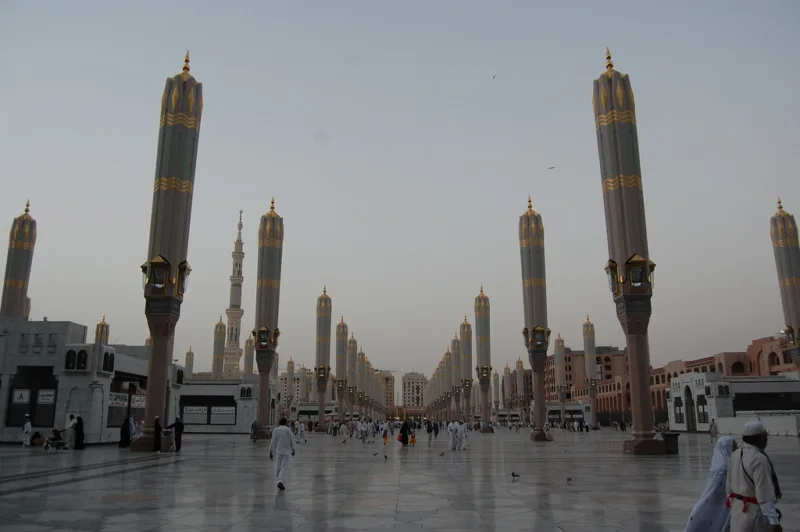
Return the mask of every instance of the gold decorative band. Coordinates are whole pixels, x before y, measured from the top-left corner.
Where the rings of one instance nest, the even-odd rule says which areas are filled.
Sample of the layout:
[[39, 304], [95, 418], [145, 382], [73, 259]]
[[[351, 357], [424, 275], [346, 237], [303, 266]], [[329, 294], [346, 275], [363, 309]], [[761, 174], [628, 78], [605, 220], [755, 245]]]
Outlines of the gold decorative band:
[[280, 239], [260, 239], [258, 245], [259, 248], [271, 247], [278, 248], [282, 248], [283, 241]]
[[625, 110], [621, 111], [613, 110], [607, 113], [603, 113], [596, 116], [596, 123], [597, 129], [603, 126], [612, 125], [616, 123], [628, 123], [634, 125], [636, 124], [636, 120], [635, 113], [631, 110]]
[[317, 343], [330, 343], [330, 336], [318, 336], [317, 339]]
[[546, 282], [545, 278], [529, 278], [527, 279], [523, 279], [522, 283], [524, 287], [546, 287]]
[[177, 177], [160, 177], [155, 180], [154, 187], [154, 192], [161, 191], [168, 191], [172, 190], [193, 194], [193, 185], [191, 181], [181, 179]]
[[9, 249], [33, 250], [36, 242], [29, 242], [21, 240], [12, 240], [9, 244]]
[[257, 287], [274, 288], [280, 288], [280, 280], [266, 279], [257, 279]]
[[520, 239], [520, 247], [544, 247], [544, 238], [529, 238], [527, 239]]
[[776, 247], [787, 247], [798, 246], [798, 238], [789, 237], [789, 238], [775, 240], [773, 245]]
[[26, 280], [9, 279], [5, 281], [4, 286], [7, 288], [24, 288], [27, 284]]
[[325, 310], [318, 310], [316, 315], [317, 315], [318, 318], [323, 317], [331, 317], [331, 310], [329, 309]]
[[477, 318], [486, 317], [486, 318], [490, 317], [490, 313], [489, 310], [482, 311], [476, 309], [475, 312], [475, 317]]
[[610, 192], [622, 188], [642, 188], [642, 180], [641, 176], [635, 175], [623, 176], [625, 175], [617, 175], [617, 176], [606, 178], [602, 184], [603, 192]]
[[199, 129], [199, 119], [181, 112], [177, 113], [166, 113], [160, 117], [160, 127], [181, 125], [189, 129]]
[[800, 285], [800, 278], [796, 277], [790, 277], [782, 279], [779, 282], [779, 286], [782, 287], [787, 287], [796, 286]]

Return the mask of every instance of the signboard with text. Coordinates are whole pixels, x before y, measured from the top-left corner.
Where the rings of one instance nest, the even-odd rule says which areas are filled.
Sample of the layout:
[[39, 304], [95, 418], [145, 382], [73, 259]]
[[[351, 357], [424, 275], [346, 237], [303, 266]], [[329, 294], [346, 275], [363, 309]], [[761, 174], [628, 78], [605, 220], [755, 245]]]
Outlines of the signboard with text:
[[184, 406], [182, 412], [182, 421], [186, 424], [200, 424], [204, 425], [208, 423], [208, 408], [204, 406]]
[[53, 404], [55, 401], [55, 397], [56, 393], [55, 390], [50, 389], [50, 390], [38, 390], [37, 403], [40, 404]]

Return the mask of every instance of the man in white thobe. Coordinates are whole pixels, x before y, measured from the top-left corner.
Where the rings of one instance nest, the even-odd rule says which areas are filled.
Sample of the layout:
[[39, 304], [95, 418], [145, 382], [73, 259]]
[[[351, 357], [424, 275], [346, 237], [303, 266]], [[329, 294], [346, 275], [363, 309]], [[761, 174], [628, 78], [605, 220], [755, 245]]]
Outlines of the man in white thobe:
[[782, 532], [780, 521], [781, 515], [775, 504], [782, 497], [776, 474], [768, 457], [764, 452], [768, 439], [767, 431], [759, 421], [751, 421], [745, 425], [743, 433], [743, 445], [732, 453], [726, 482], [727, 504], [730, 509], [730, 532]]
[[276, 459], [277, 486], [281, 490], [285, 490], [285, 483], [288, 479], [291, 468], [292, 458], [295, 454], [295, 447], [294, 436], [288, 427], [286, 418], [279, 419], [279, 425], [272, 433], [270, 448], [270, 460]]
[[77, 425], [77, 421], [74, 415], [70, 413], [69, 420], [70, 420], [64, 430], [65, 435], [64, 433], [61, 437], [66, 436], [67, 442], [66, 448], [73, 448], [75, 443], [75, 428]]
[[467, 426], [464, 421], [460, 421], [456, 429], [457, 435], [458, 450], [466, 450]]
[[306, 443], [308, 442], [307, 441], [305, 429], [305, 423], [303, 422], [298, 421], [297, 428], [298, 426], [298, 434], [297, 432], [298, 438], [297, 442], [298, 444], [300, 439], [301, 439]]
[[451, 450], [457, 450], [458, 426], [458, 425], [455, 421], [451, 421], [448, 425], [448, 434], [450, 438]]
[[29, 414], [25, 414], [25, 418], [22, 433], [22, 447], [30, 447], [30, 440], [32, 436], [32, 426]]

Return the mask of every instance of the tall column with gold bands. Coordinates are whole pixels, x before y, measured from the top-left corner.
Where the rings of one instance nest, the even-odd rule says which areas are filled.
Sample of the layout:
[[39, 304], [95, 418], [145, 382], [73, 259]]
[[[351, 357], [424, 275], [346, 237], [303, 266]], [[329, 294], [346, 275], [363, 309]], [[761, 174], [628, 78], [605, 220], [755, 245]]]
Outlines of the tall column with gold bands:
[[467, 422], [471, 426], [474, 422], [474, 418], [472, 410], [473, 406], [478, 404], [478, 400], [473, 402], [472, 355], [472, 326], [467, 320], [466, 314], [459, 328], [462, 379], [462, 389], [464, 400], [464, 412], [466, 412]]
[[[181, 72], [167, 79], [161, 102], [160, 116], [147, 261], [141, 267], [146, 279], [144, 293], [146, 301], [145, 312], [152, 340], [151, 352], [149, 360], [145, 419], [148, 427], [152, 427], [156, 416], [164, 421], [167, 414], [167, 385], [172, 354], [175, 327], [178, 322], [190, 268], [187, 260], [194, 184], [199, 138], [199, 128], [203, 105], [202, 85], [190, 74], [189, 55], [187, 51]], [[131, 446], [131, 450], [152, 451], [152, 428]]]
[[[518, 230], [520, 245], [523, 303], [526, 335], [538, 328], [549, 333], [548, 326], [544, 237], [544, 229], [541, 215], [532, 208], [532, 202], [529, 195], [527, 210], [520, 216]], [[534, 409], [534, 422], [536, 430], [531, 437], [538, 441], [547, 441], [542, 428], [547, 421], [545, 380], [547, 344], [540, 344], [535, 348], [528, 344], [528, 357], [532, 368]], [[520, 397], [525, 393], [519, 390]]]
[[348, 327], [342, 315], [340, 322], [336, 326], [336, 383], [337, 397], [339, 405], [338, 410], [338, 417], [341, 422], [345, 421], [346, 403], [346, 394], [348, 383]]
[[262, 330], [267, 340], [263, 343], [257, 338], [255, 344], [256, 358], [259, 374], [259, 400], [258, 421], [263, 426], [269, 424], [270, 404], [269, 384], [271, 370], [275, 360], [275, 353], [278, 325], [282, 260], [282, 252], [284, 237], [284, 219], [275, 211], [275, 201], [272, 197], [269, 211], [261, 216], [258, 233], [258, 251], [256, 293], [255, 326], [257, 333]]
[[481, 432], [494, 432], [491, 428], [491, 410], [489, 400], [490, 382], [492, 367], [491, 359], [490, 302], [481, 285], [480, 292], [474, 301], [475, 325], [475, 338], [477, 365], [476, 370], [481, 393], [481, 415], [482, 421]]
[[798, 242], [798, 227], [794, 216], [783, 209], [781, 201], [779, 197], [777, 211], [770, 221], [770, 231], [778, 278], [785, 325], [791, 327], [796, 340], [800, 329], [800, 246]]
[[647, 332], [651, 314], [652, 280], [651, 273], [655, 266], [649, 255], [634, 96], [629, 77], [615, 70], [610, 53], [606, 49], [606, 69], [593, 83], [593, 111], [596, 124], [603, 199], [605, 211], [609, 259], [606, 266], [618, 318], [626, 334], [631, 394], [632, 439], [624, 442], [623, 451], [635, 454], [661, 454], [666, 451], [662, 441], [654, 439], [653, 415], [650, 391], [650, 359]]
[[331, 328], [332, 312], [332, 299], [328, 296], [326, 287], [323, 287], [323, 292], [317, 300], [316, 311], [316, 366], [315, 371], [316, 375], [318, 402], [318, 425], [316, 431], [325, 433], [325, 412], [326, 394], [330, 373]]
[[23, 213], [13, 220], [9, 236], [9, 243], [0, 311], [0, 318], [27, 318], [29, 311], [29, 300], [27, 296], [34, 251], [36, 240], [37, 224], [30, 214], [30, 202], [27, 202]]

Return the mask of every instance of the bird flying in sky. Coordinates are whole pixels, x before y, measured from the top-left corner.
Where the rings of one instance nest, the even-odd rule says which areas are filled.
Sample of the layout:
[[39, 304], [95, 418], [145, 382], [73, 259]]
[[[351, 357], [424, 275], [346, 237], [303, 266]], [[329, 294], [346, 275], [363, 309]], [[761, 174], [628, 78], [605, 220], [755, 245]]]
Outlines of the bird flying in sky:
[[557, 168], [554, 166], [550, 166], [552, 167], [548, 167], [548, 170], [551, 170]]

